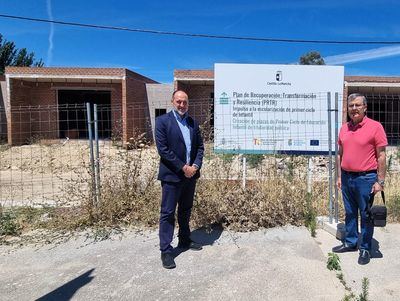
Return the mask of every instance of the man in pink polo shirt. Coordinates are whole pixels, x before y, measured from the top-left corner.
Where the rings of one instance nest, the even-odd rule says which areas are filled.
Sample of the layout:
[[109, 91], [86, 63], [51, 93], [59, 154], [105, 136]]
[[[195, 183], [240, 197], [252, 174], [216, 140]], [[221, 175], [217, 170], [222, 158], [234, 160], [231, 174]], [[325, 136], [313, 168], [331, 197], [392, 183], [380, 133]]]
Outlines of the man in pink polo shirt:
[[358, 233], [358, 212], [360, 212], [361, 222], [361, 235], [359, 243], [359, 248], [360, 252], [358, 262], [360, 264], [367, 264], [370, 260], [371, 244], [374, 228], [372, 223], [368, 217], [367, 211], [369, 198], [371, 193], [376, 193], [383, 190], [386, 168], [386, 160], [385, 149], [388, 143], [384, 129], [380, 123], [371, 119], [366, 116], [367, 106], [367, 101], [364, 95], [353, 93], [348, 98], [348, 113], [351, 120], [342, 126], [339, 134], [338, 169], [337, 187], [342, 190], [345, 213], [345, 223], [346, 235], [343, 245], [332, 248], [333, 252], [339, 253], [357, 251]]

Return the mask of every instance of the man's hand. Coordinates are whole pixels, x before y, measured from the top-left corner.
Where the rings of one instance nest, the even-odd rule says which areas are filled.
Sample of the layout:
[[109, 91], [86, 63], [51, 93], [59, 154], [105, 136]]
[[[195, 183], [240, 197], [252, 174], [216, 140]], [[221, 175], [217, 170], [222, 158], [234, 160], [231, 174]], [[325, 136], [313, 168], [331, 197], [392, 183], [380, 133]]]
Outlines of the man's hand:
[[339, 176], [336, 182], [337, 187], [340, 191], [342, 186], [341, 179]]
[[383, 186], [382, 186], [377, 182], [375, 183], [374, 184], [372, 188], [372, 192], [375, 194], [379, 192], [379, 191], [383, 191], [384, 190]]
[[195, 174], [197, 170], [198, 169], [194, 166], [184, 165], [185, 166], [181, 169], [184, 171], [185, 177], [190, 178], [192, 178]]

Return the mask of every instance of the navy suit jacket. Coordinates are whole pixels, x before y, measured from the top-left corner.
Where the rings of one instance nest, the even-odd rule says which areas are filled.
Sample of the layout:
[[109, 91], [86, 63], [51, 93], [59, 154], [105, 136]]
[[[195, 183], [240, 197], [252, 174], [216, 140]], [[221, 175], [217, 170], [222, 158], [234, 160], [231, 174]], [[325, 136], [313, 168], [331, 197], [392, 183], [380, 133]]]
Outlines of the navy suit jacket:
[[[168, 113], [160, 116], [156, 118], [155, 137], [157, 149], [160, 156], [160, 162], [158, 180], [170, 182], [180, 182], [186, 178], [182, 169], [186, 162], [186, 147], [183, 136], [176, 119], [172, 111]], [[196, 164], [199, 168], [193, 178], [196, 179], [200, 177], [200, 169], [202, 165], [204, 151], [204, 147], [198, 123], [188, 115], [187, 122], [190, 132], [191, 143], [190, 158], [190, 165]]]

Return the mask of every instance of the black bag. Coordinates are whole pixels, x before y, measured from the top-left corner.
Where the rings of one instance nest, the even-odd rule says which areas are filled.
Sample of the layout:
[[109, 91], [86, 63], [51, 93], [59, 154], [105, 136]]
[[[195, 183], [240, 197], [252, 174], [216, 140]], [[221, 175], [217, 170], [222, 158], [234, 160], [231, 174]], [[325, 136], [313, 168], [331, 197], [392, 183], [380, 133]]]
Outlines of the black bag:
[[368, 203], [368, 211], [369, 217], [375, 227], [386, 227], [387, 209], [385, 205], [385, 198], [384, 193], [385, 192], [381, 191], [382, 201], [383, 199], [383, 205], [373, 205], [374, 198], [374, 194], [372, 192]]

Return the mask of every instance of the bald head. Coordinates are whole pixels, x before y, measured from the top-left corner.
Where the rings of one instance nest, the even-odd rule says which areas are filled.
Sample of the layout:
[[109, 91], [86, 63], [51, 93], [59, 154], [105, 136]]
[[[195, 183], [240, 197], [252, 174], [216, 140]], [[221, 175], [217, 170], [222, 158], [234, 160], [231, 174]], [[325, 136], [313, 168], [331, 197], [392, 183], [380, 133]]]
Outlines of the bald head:
[[189, 103], [188, 99], [188, 95], [183, 91], [181, 90], [177, 90], [172, 94], [172, 98], [171, 102], [174, 108], [179, 115], [183, 116], [188, 110]]

